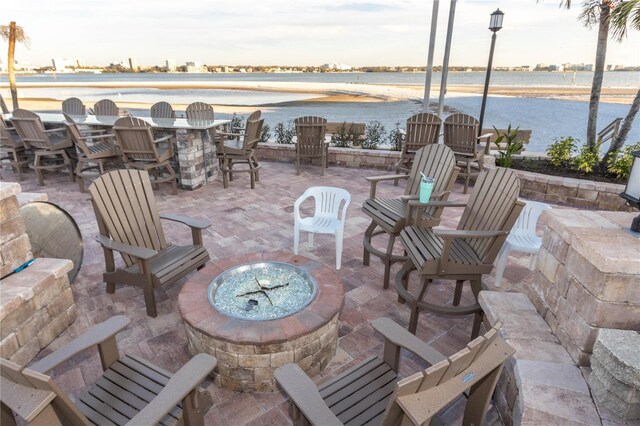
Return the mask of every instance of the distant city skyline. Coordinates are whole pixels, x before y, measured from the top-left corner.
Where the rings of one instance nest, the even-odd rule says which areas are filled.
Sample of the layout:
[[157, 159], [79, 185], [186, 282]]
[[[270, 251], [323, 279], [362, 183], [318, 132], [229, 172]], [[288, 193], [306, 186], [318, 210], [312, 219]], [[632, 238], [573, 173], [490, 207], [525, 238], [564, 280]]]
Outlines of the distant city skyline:
[[[237, 2], [227, 8], [201, 1], [133, 1], [113, 0], [106, 2], [71, 0], [26, 0], [3, 5], [3, 20], [14, 20], [24, 28], [31, 41], [29, 49], [20, 44], [16, 50], [16, 61], [39, 66], [50, 66], [52, 58], [81, 59], [87, 66], [102, 66], [134, 58], [138, 66], [164, 65], [167, 59], [178, 64], [190, 62], [212, 65], [319, 65], [331, 62], [357, 66], [424, 66], [426, 57], [432, 1], [407, 0], [393, 1], [336, 1], [329, 3], [275, 0]], [[577, 1], [569, 11], [558, 8], [559, 0], [548, 0], [538, 3], [534, 0], [460, 0], [457, 5], [450, 64], [454, 66], [486, 66], [491, 32], [487, 29], [490, 13], [498, 7], [505, 12], [504, 27], [498, 34], [494, 66], [577, 63], [593, 64], [595, 57], [597, 30], [585, 28], [577, 19], [581, 6]], [[629, 31], [629, 37], [621, 43], [609, 40], [606, 64], [640, 66], [640, 32]], [[434, 66], [441, 64], [450, 2], [441, 0]], [[6, 43], [2, 42], [0, 55], [6, 63]]]

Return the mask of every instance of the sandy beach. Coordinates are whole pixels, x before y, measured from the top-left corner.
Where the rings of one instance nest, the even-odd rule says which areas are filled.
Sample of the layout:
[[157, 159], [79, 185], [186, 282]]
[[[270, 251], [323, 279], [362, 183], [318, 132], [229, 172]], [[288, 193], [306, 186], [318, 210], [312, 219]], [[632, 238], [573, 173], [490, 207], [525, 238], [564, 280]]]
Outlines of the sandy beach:
[[[300, 101], [275, 103], [270, 106], [288, 106], [319, 102], [374, 102], [404, 100], [422, 101], [423, 85], [397, 85], [341, 83], [292, 82], [223, 81], [210, 82], [194, 81], [162, 82], [156, 81], [114, 81], [112, 82], [37, 82], [19, 83], [18, 89], [85, 88], [118, 89], [196, 90], [201, 89], [218, 89], [234, 91], [246, 91], [292, 93], [316, 95]], [[503, 96], [525, 98], [538, 98], [580, 101], [587, 102], [590, 96], [590, 87], [543, 87], [491, 86], [489, 93], [494, 96]], [[603, 88], [601, 102], [623, 104], [630, 104], [637, 89], [632, 88]], [[24, 107], [42, 110], [59, 109], [59, 102], [63, 99], [21, 97]], [[482, 95], [483, 86], [478, 85], [453, 85], [448, 87], [447, 96], [474, 95]], [[244, 112], [243, 105], [215, 105], [220, 112]], [[148, 108], [149, 103], [139, 102], [121, 102], [123, 107], [134, 108]], [[432, 99], [438, 95], [439, 86], [431, 86]], [[7, 89], [9, 84], [2, 82], [0, 89]], [[182, 109], [187, 106], [175, 104], [173, 108]], [[245, 107], [249, 110], [254, 107]]]

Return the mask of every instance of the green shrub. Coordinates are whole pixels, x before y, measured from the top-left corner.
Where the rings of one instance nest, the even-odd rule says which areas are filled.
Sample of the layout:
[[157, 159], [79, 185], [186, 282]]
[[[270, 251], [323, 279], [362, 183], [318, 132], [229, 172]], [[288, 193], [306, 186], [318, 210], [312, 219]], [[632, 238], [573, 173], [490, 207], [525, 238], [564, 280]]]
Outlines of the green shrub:
[[264, 123], [261, 130], [259, 142], [262, 143], [267, 143], [271, 137], [270, 128], [268, 124]]
[[[523, 141], [515, 141], [519, 134], [519, 127], [513, 130], [511, 128], [511, 123], [505, 132], [501, 132], [494, 126], [495, 131], [497, 136], [494, 142], [499, 149], [498, 152], [499, 156], [496, 160], [496, 165], [507, 168], [510, 168], [512, 163], [512, 156], [522, 150], [523, 146]], [[506, 148], [503, 150], [500, 149], [500, 143], [506, 140]]]
[[386, 137], [386, 130], [382, 123], [378, 121], [371, 121], [366, 127], [365, 134], [366, 138], [362, 143], [362, 149], [369, 149], [373, 150], [378, 149], [378, 147]]
[[626, 146], [614, 153], [609, 164], [607, 171], [619, 178], [628, 180], [633, 162], [632, 152], [640, 150], [640, 141], [635, 144]]
[[395, 128], [390, 131], [388, 137], [389, 144], [392, 151], [401, 151], [404, 138], [404, 132], [400, 127], [401, 123], [396, 121]]
[[[231, 119], [230, 126], [231, 132], [233, 133], [237, 132], [236, 129], [239, 128], [243, 128], [243, 122], [244, 124], [243, 118], [239, 116], [234, 113]], [[227, 136], [227, 139], [235, 139], [235, 137], [233, 136]]]
[[574, 167], [579, 171], [585, 173], [589, 173], [593, 171], [597, 166], [599, 162], [599, 147], [592, 148], [585, 144], [581, 149], [580, 152], [573, 160]]
[[352, 124], [348, 126], [346, 122], [340, 126], [336, 129], [336, 133], [332, 134], [331, 138], [331, 142], [335, 147], [344, 148], [348, 148], [354, 146], [359, 146], [361, 143], [361, 138], [362, 134], [359, 132], [358, 127]]
[[280, 122], [276, 124], [274, 130], [276, 143], [283, 144], [293, 144], [293, 139], [296, 134], [295, 127], [294, 128], [291, 122], [289, 122], [286, 124]]
[[547, 148], [546, 152], [549, 158], [551, 164], [557, 167], [563, 167], [567, 168], [571, 165], [572, 155], [578, 141], [571, 136], [558, 139]]

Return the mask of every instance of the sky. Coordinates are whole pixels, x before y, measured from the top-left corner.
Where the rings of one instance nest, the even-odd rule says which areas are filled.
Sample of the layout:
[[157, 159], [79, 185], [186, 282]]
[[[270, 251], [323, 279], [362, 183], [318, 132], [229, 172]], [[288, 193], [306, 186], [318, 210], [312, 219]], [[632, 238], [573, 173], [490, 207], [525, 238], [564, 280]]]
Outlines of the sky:
[[[12, 20], [23, 27], [30, 38], [30, 48], [18, 45], [16, 56], [18, 62], [49, 66], [53, 57], [80, 58], [88, 65], [103, 65], [135, 57], [139, 66], [162, 65], [166, 59], [174, 59], [178, 65], [188, 61], [199, 61], [204, 64], [253, 65], [319, 65], [332, 62], [358, 66], [420, 66], [426, 63], [429, 30], [433, 0], [332, 0], [323, 2], [304, 0], [209, 1], [205, 0], [6, 0], [2, 7], [2, 25]], [[457, 4], [450, 65], [486, 66], [490, 46], [489, 15], [498, 7], [505, 13], [503, 28], [498, 34], [493, 66], [575, 63], [594, 63], [597, 31], [585, 28], [577, 19], [582, 2], [574, 0], [571, 10], [560, 9], [558, 0], [460, 0]], [[640, 66], [640, 32], [631, 32], [621, 44], [610, 39], [606, 64]], [[442, 63], [450, 0], [441, 0], [440, 5], [434, 66]], [[3, 53], [7, 43], [0, 43]]]

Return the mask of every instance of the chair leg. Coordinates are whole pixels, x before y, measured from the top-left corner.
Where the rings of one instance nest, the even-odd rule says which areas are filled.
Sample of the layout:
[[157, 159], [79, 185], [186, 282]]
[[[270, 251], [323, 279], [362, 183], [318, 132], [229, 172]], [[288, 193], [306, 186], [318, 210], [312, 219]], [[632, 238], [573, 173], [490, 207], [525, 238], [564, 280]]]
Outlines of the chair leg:
[[22, 172], [22, 165], [19, 163], [20, 161], [17, 151], [14, 150], [12, 153], [13, 155], [15, 164], [13, 165], [15, 168], [16, 172], [18, 176], [18, 180], [22, 182], [23, 177]]
[[456, 283], [455, 292], [454, 290], [453, 306], [458, 306], [460, 303], [463, 287], [464, 284], [464, 280], [457, 280]]
[[36, 172], [38, 184], [40, 186], [44, 186], [44, 181], [43, 170], [39, 168], [41, 164], [42, 156], [40, 153], [36, 152], [35, 154], [34, 165]]
[[422, 276], [420, 280], [420, 284], [419, 293], [414, 301], [412, 301], [411, 308], [410, 320], [408, 330], [411, 333], [415, 335], [416, 334], [419, 315], [420, 310], [418, 305], [423, 299], [426, 293], [427, 287], [431, 281], [431, 280], [426, 277]]
[[76, 181], [75, 180], [75, 177], [72, 162], [70, 158], [67, 154], [66, 151], [63, 150], [60, 155], [62, 156], [64, 164], [67, 165], [68, 169], [68, 173], [72, 182]]
[[300, 175], [300, 157], [298, 154], [296, 157], [296, 164], [297, 170], [296, 174], [299, 175]]
[[[373, 220], [365, 232], [364, 239], [364, 241], [369, 243], [370, 245], [372, 242], [372, 236], [375, 229], [377, 225]], [[363, 250], [363, 265], [365, 266], [369, 266], [370, 264], [370, 255], [369, 251], [365, 248]]]
[[481, 311], [474, 314], [474, 322], [472, 328], [471, 340], [476, 339], [474, 338], [478, 337], [483, 320], [484, 313]]
[[468, 192], [468, 187], [470, 176], [471, 171], [470, 162], [467, 162], [466, 165], [466, 172], [464, 188], [464, 194], [467, 194]]
[[76, 166], [75, 174], [77, 175], [78, 179], [79, 189], [81, 193], [85, 193], [86, 192], [84, 182], [82, 175], [84, 160], [85, 159], [81, 157], [80, 159], [79, 157]]
[[495, 269], [495, 285], [498, 289], [500, 287], [509, 254], [508, 242], [505, 242], [498, 256]]
[[171, 177], [172, 191], [172, 195], [177, 195], [177, 187], [176, 176], [175, 172], [171, 166], [170, 164], [166, 164], [166, 167]]
[[222, 172], [223, 182], [223, 186], [225, 189], [228, 188], [228, 159], [225, 157], [223, 157], [222, 164]]
[[340, 271], [341, 265], [342, 252], [343, 242], [343, 232], [344, 231], [340, 230], [335, 235], [336, 239], [335, 243], [336, 251], [336, 269]]
[[296, 224], [294, 227], [294, 254], [297, 255], [299, 254], [299, 244], [300, 230], [298, 226]]
[[383, 282], [383, 288], [388, 290], [390, 277], [391, 259], [392, 254], [396, 236], [393, 234], [389, 234], [389, 240], [386, 252], [383, 261], [385, 268]]

